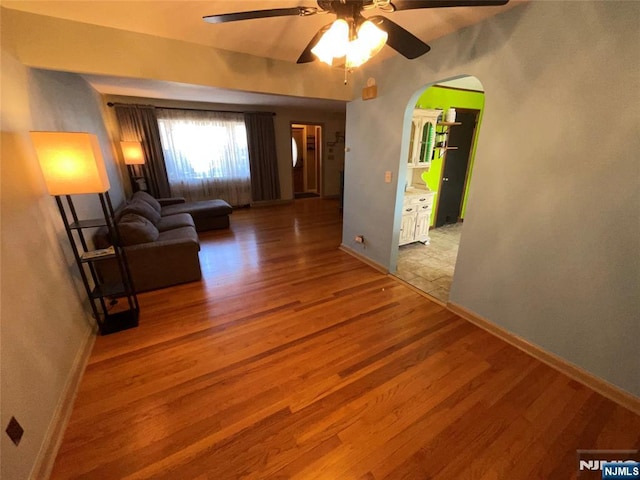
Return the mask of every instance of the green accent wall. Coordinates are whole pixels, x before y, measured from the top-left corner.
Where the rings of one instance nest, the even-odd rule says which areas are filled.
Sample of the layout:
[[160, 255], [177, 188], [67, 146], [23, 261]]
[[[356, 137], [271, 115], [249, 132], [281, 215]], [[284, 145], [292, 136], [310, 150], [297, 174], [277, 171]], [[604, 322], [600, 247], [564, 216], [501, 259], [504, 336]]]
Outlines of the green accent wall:
[[[419, 98], [416, 104], [416, 108], [442, 109], [444, 114], [449, 107], [455, 108], [480, 110], [475, 138], [472, 146], [467, 179], [465, 186], [461, 214], [464, 219], [467, 203], [468, 189], [472, 174], [477, 142], [482, 120], [484, 105], [484, 93], [433, 86], [426, 89]], [[429, 189], [438, 192], [442, 175], [443, 157], [435, 158], [434, 159], [429, 170], [426, 174], [426, 182]], [[437, 209], [434, 207], [431, 217], [431, 227], [435, 222]], [[436, 204], [439, 198], [436, 195]]]

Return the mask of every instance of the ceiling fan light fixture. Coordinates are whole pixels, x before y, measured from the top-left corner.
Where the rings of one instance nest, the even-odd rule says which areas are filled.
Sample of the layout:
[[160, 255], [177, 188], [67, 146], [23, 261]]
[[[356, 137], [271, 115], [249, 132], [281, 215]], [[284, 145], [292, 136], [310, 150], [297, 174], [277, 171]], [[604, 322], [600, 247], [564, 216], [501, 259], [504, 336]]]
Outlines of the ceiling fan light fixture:
[[363, 64], [378, 53], [383, 48], [387, 41], [388, 34], [379, 28], [372, 22], [368, 20], [361, 24], [358, 30], [357, 38], [349, 43], [347, 55], [347, 68], [357, 67]]
[[323, 35], [311, 51], [321, 61], [331, 66], [333, 63], [334, 58], [339, 58], [343, 57], [347, 54], [347, 50], [349, 43], [349, 26], [345, 19], [337, 19]]
[[364, 21], [358, 28], [354, 39], [350, 41], [350, 25], [345, 19], [337, 19], [323, 35], [311, 51], [319, 60], [328, 65], [332, 66], [336, 60], [346, 57], [344, 61], [347, 68], [354, 68], [363, 64], [379, 52], [387, 42], [388, 34], [369, 20]]

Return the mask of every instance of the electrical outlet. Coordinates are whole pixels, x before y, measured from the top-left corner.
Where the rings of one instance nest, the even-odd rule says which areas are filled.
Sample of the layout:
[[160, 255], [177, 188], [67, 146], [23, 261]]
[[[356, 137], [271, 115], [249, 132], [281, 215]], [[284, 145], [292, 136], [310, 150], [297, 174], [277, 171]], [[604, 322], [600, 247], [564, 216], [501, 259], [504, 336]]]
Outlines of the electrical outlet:
[[18, 446], [20, 442], [23, 435], [24, 431], [18, 421], [12, 416], [8, 425], [5, 431], [13, 443]]
[[384, 177], [385, 183], [391, 183], [392, 179], [392, 172], [390, 171], [386, 171]]
[[364, 236], [362, 235], [356, 235], [354, 239], [356, 243], [364, 244]]

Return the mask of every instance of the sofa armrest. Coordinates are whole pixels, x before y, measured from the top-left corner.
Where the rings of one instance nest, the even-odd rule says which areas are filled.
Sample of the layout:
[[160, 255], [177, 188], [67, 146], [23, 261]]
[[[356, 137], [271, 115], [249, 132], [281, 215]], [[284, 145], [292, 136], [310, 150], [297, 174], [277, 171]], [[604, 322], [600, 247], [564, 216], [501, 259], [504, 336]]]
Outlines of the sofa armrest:
[[184, 197], [171, 197], [169, 198], [158, 198], [157, 200], [160, 204], [161, 206], [165, 206], [177, 204], [181, 204], [186, 203], [186, 201]]

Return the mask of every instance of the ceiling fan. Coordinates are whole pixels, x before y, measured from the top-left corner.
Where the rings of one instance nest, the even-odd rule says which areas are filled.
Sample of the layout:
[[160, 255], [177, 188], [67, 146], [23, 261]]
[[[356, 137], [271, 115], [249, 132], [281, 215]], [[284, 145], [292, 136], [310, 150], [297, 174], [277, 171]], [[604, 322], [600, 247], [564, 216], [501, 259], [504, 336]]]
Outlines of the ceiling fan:
[[304, 17], [320, 14], [333, 14], [337, 17], [335, 21], [324, 26], [315, 34], [298, 59], [297, 63], [307, 63], [318, 59], [330, 65], [341, 65], [349, 69], [361, 65], [380, 51], [385, 44], [389, 46], [408, 59], [414, 59], [428, 52], [431, 47], [399, 25], [382, 15], [377, 15], [365, 18], [361, 12], [377, 9], [384, 13], [392, 13], [396, 11], [431, 8], [470, 6], [498, 6], [507, 4], [509, 0], [317, 0], [318, 7], [303, 6], [239, 12], [205, 16], [203, 20], [213, 24], [273, 17], [296, 16]]

